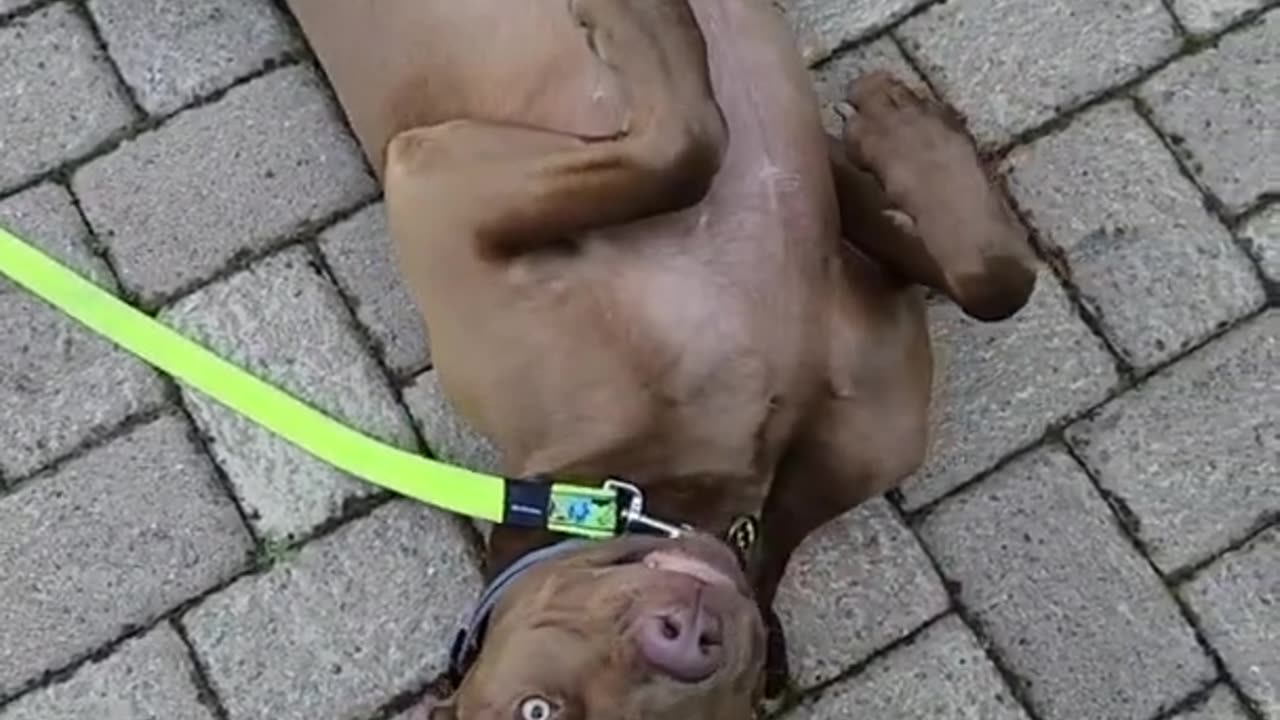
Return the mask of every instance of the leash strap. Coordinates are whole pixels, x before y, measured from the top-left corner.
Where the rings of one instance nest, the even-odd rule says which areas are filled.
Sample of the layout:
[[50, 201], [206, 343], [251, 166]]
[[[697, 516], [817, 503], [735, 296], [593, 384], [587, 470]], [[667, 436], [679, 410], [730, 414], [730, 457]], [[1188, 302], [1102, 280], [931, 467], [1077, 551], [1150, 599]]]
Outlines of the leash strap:
[[603, 487], [587, 487], [546, 481], [502, 478], [443, 463], [391, 446], [353, 429], [222, 358], [112, 295], [0, 226], [0, 272], [57, 309], [172, 377], [258, 424], [310, 454], [354, 476], [398, 494], [451, 512], [495, 523], [545, 529], [586, 538], [612, 537], [627, 529], [625, 489], [608, 483]]

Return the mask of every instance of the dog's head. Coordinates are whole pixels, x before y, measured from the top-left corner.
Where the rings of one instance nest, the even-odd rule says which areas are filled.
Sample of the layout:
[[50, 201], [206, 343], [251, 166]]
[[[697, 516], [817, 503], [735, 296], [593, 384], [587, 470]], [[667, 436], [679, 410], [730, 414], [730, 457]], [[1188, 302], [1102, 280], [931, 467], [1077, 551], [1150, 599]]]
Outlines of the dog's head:
[[712, 538], [691, 535], [676, 539], [634, 536], [544, 552], [543, 558], [514, 573], [482, 620], [483, 642], [475, 644], [476, 654], [464, 660], [465, 673], [454, 696], [444, 701], [429, 700], [415, 711], [414, 720], [544, 720], [675, 719], [740, 720], [751, 716], [761, 689], [766, 640], [763, 621], [733, 552]]

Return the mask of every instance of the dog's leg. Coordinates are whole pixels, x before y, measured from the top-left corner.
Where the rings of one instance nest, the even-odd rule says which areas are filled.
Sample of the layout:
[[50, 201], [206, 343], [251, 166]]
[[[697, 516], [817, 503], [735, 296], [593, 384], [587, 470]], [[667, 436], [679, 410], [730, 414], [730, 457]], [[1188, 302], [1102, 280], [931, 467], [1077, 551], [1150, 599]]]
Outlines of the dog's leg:
[[[828, 392], [816, 401], [781, 460], [762, 515], [762, 552], [755, 587], [762, 611], [770, 618], [773, 601], [794, 551], [816, 529], [862, 503], [884, 493], [913, 473], [924, 460], [928, 434], [928, 412], [932, 389], [933, 361], [920, 289], [889, 277], [865, 256], [846, 249], [843, 256], [844, 283], [832, 288], [831, 300]], [[780, 626], [771, 628], [766, 688], [773, 694], [781, 690], [788, 676], [784, 642]]]
[[[461, 234], [473, 237], [483, 257], [500, 260], [565, 241], [584, 231], [688, 207], [702, 199], [719, 167], [727, 140], [727, 126], [712, 93], [704, 38], [685, 0], [570, 0], [568, 5], [594, 52], [616, 73], [629, 104], [628, 126], [621, 137], [592, 141], [550, 131], [466, 120], [404, 131], [388, 145], [386, 175], [388, 210], [397, 244], [430, 242]], [[416, 238], [404, 237], [411, 227]]]
[[849, 94], [853, 115], [846, 120], [843, 141], [831, 140], [832, 167], [846, 238], [903, 280], [935, 288], [952, 299], [970, 316], [983, 320], [999, 320], [1010, 316], [1026, 304], [1036, 281], [1035, 259], [1025, 228], [983, 170], [975, 145], [960, 119], [948, 107], [931, 98], [922, 97], [890, 74], [878, 70], [852, 82]]

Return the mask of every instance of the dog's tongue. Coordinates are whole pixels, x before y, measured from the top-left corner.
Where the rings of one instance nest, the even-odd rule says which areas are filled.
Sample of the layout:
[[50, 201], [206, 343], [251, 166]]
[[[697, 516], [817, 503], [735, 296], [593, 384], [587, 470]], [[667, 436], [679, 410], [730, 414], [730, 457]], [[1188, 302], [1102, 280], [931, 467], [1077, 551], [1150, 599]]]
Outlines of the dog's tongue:
[[682, 553], [667, 551], [654, 551], [645, 557], [644, 562], [645, 566], [654, 569], [688, 575], [708, 584], [726, 587], [735, 587], [734, 581], [724, 573], [703, 561]]

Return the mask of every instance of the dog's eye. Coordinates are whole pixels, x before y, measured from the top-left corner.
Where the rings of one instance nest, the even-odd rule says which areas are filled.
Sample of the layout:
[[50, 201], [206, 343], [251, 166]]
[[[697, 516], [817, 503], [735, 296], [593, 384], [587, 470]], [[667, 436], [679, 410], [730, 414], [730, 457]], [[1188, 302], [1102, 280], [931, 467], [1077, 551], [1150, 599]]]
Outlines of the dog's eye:
[[518, 720], [552, 720], [554, 708], [551, 703], [543, 697], [533, 696], [522, 700], [519, 706]]

